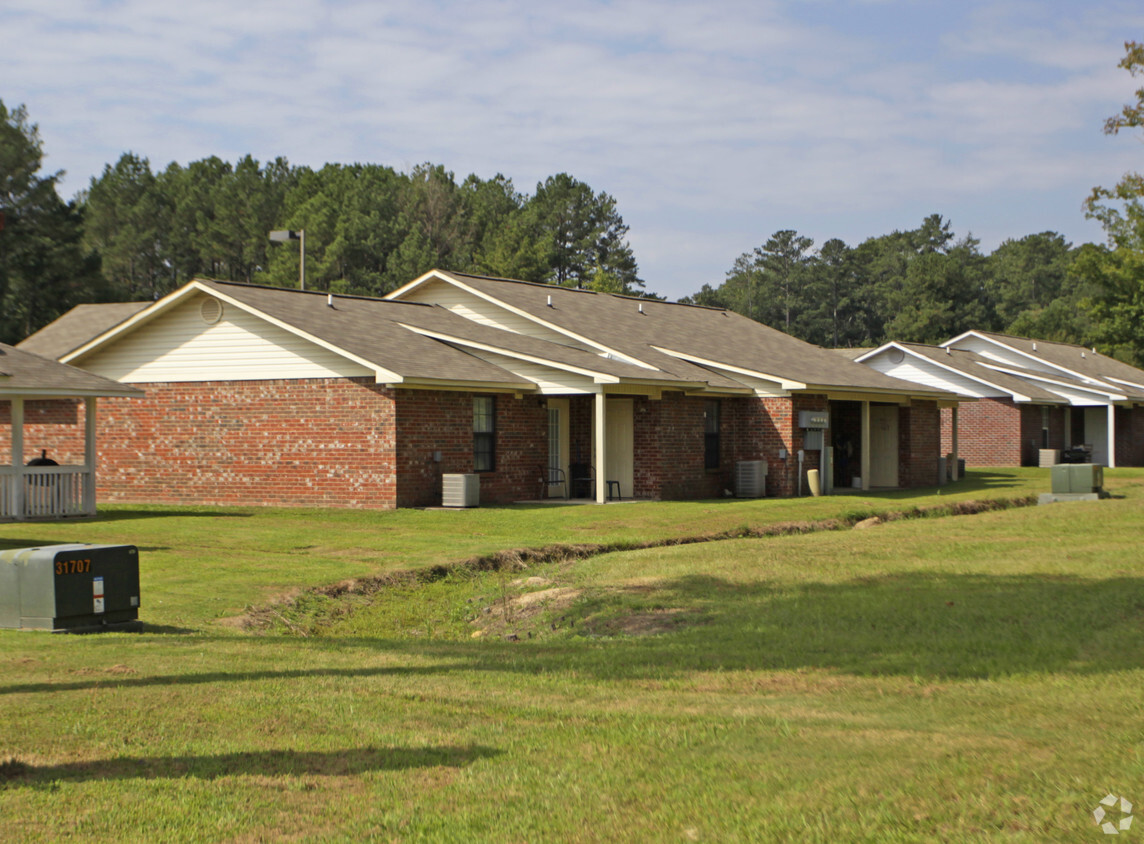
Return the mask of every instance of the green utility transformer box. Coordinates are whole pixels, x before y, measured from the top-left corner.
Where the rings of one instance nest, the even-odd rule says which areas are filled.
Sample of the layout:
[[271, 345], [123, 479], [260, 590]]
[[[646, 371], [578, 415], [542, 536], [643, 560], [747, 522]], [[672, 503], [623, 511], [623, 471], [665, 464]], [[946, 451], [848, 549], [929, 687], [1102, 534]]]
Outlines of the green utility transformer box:
[[69, 544], [0, 551], [0, 628], [39, 629], [61, 632], [138, 631], [143, 628], [138, 616], [140, 600], [138, 552], [136, 546]]
[[1103, 465], [1097, 464], [1059, 464], [1051, 466], [1051, 486], [1053, 494], [1101, 494], [1103, 486]]

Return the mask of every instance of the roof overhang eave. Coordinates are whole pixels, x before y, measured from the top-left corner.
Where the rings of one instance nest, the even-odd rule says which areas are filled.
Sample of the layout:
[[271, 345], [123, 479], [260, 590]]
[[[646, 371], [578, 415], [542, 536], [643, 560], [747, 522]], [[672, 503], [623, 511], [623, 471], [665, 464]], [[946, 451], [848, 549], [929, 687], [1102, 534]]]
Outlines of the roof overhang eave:
[[460, 391], [515, 393], [534, 393], [539, 391], [537, 385], [531, 382], [472, 380], [436, 378], [428, 377], [406, 377], [398, 381], [386, 381], [379, 379], [377, 383], [383, 383], [387, 386], [396, 388], [425, 389], [434, 389]]
[[60, 398], [92, 398], [115, 397], [137, 398], [146, 396], [146, 392], [140, 389], [124, 385], [122, 389], [95, 389], [87, 390], [83, 389], [49, 388], [14, 388], [6, 389], [0, 386], [0, 400], [5, 400], [17, 398], [23, 399]]

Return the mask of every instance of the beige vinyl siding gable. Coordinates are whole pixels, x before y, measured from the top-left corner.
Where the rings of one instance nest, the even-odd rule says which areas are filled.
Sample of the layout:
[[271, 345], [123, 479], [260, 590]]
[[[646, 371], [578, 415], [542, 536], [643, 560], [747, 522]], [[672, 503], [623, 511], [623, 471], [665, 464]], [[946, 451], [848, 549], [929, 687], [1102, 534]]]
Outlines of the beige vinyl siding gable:
[[126, 383], [190, 382], [224, 380], [260, 380], [371, 376], [373, 371], [228, 303], [222, 303], [222, 317], [212, 325], [204, 320], [200, 309], [207, 296], [194, 296], [160, 316], [118, 339], [112, 346], [76, 363], [85, 370]]

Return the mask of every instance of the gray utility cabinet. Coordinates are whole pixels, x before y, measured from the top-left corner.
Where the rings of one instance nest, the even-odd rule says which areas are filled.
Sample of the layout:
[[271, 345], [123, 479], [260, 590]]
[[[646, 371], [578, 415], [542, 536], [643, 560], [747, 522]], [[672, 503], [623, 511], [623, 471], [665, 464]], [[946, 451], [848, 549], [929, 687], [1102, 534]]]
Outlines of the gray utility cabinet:
[[39, 629], [63, 632], [93, 632], [105, 630], [142, 630], [138, 615], [140, 601], [138, 551], [135, 546], [68, 544], [0, 551], [0, 628]]
[[1098, 494], [1102, 491], [1103, 483], [1103, 465], [1097, 464], [1059, 464], [1051, 467], [1051, 489], [1054, 494]]

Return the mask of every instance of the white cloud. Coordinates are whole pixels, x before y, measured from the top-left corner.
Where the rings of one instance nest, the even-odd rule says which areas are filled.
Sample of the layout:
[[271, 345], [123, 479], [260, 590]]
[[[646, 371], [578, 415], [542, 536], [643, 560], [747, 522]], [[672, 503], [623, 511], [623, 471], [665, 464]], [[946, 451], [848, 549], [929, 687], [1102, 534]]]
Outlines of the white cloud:
[[244, 153], [318, 166], [327, 161], [374, 161], [404, 168], [431, 159], [460, 174], [507, 174], [525, 192], [546, 176], [563, 170], [617, 197], [650, 287], [679, 296], [721, 276], [737, 254], [802, 221], [874, 235], [915, 221], [916, 209], [981, 208], [981, 217], [996, 217], [998, 203], [1026, 215], [1051, 190], [1077, 198], [1057, 208], [1058, 230], [1082, 230], [1079, 209], [1085, 191], [1139, 151], [1099, 135], [1100, 121], [1132, 96], [1132, 79], [1116, 67], [1123, 39], [1142, 29], [1144, 13], [1121, 0], [1085, 4], [1004, 2], [951, 7], [934, 4], [810, 2], [572, 1], [558, 6], [502, 0], [481, 3], [264, 0], [173, 5], [124, 0], [95, 5], [79, 0], [9, 0], [0, 34], [0, 94], [10, 106], [25, 101], [42, 132], [50, 168], [71, 171], [65, 189], [76, 190], [127, 149], [149, 157], [154, 167], [216, 155], [232, 161]]

